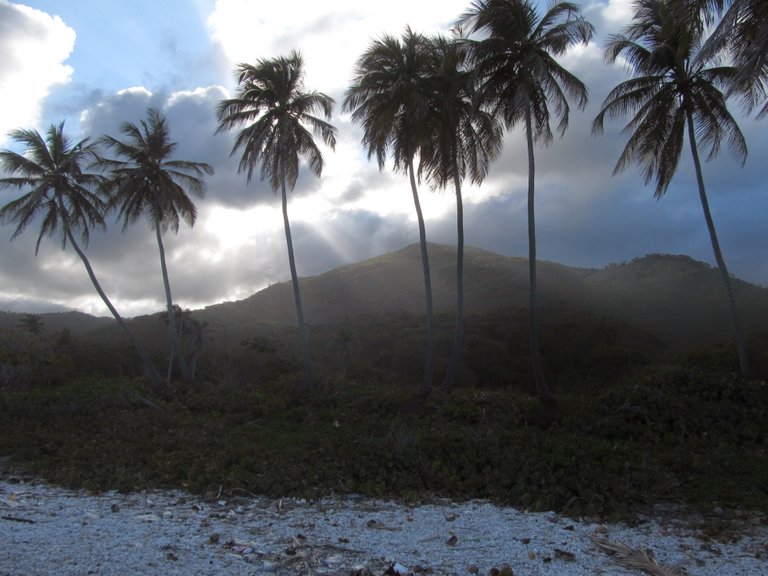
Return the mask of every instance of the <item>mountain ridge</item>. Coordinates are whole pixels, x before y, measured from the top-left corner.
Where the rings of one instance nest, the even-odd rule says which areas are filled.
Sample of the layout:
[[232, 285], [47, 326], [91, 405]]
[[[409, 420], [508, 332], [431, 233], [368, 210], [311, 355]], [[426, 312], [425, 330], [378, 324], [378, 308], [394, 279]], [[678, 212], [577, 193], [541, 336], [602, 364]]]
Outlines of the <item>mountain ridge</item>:
[[[651, 254], [630, 261], [599, 268], [585, 268], [538, 260], [539, 309], [541, 318], [591, 314], [624, 322], [650, 332], [672, 347], [677, 348], [708, 344], [729, 339], [732, 330], [725, 293], [718, 269], [685, 255]], [[417, 243], [370, 259], [344, 265], [320, 274], [300, 279], [307, 321], [313, 326], [344, 324], [360, 318], [404, 313], [416, 317], [424, 316], [424, 292], [420, 249]], [[467, 246], [465, 250], [465, 306], [467, 317], [526, 309], [528, 301], [528, 260], [522, 257], [504, 256], [484, 249]], [[272, 285], [242, 300], [213, 304], [192, 312], [194, 317], [225, 333], [232, 342], [245, 337], [254, 329], [290, 330], [295, 324], [295, 312], [290, 280]], [[455, 305], [455, 246], [428, 244], [435, 315], [451, 315]], [[768, 289], [734, 278], [734, 286], [746, 331], [768, 329]], [[50, 330], [68, 328], [74, 335], [93, 331], [104, 333], [115, 322], [110, 319], [72, 312], [41, 314], [44, 325]], [[142, 333], [153, 333], [160, 325], [153, 314], [133, 318], [129, 321]], [[16, 325], [23, 314], [0, 313], [0, 324], [6, 328]]]

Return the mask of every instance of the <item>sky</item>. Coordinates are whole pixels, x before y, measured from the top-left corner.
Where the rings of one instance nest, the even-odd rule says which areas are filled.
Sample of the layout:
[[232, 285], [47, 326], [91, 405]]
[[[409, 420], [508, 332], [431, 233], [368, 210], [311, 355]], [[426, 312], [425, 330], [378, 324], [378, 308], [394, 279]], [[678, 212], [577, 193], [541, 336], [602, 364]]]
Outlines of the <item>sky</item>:
[[[120, 135], [120, 124], [140, 121], [152, 105], [168, 118], [171, 139], [177, 143], [174, 158], [210, 163], [214, 168], [204, 199], [197, 201], [198, 222], [164, 238], [175, 303], [193, 309], [246, 297], [274, 283], [290, 279], [279, 197], [256, 176], [249, 185], [237, 170], [238, 156], [230, 156], [234, 134], [216, 134], [215, 106], [236, 89], [235, 66], [300, 50], [306, 63], [306, 88], [324, 92], [336, 100], [332, 121], [338, 130], [336, 150], [322, 148], [326, 164], [320, 180], [304, 169], [290, 198], [289, 213], [299, 276], [316, 275], [339, 266], [394, 251], [419, 241], [410, 186], [405, 176], [368, 160], [361, 144], [361, 131], [340, 108], [357, 59], [371, 42], [385, 33], [400, 35], [406, 26], [423, 33], [447, 32], [470, 0], [280, 0], [131, 0], [0, 0], [0, 147], [18, 150], [7, 132], [21, 127], [44, 131], [62, 121], [71, 140]], [[654, 253], [683, 254], [714, 265], [688, 150], [665, 197], [657, 201], [635, 166], [614, 177], [612, 169], [625, 142], [621, 121], [609, 122], [602, 137], [591, 136], [591, 124], [610, 88], [629, 77], [626, 67], [603, 62], [606, 35], [620, 31], [633, 15], [630, 0], [588, 0], [580, 3], [586, 18], [596, 27], [594, 41], [566, 53], [559, 61], [587, 84], [591, 101], [583, 113], [573, 105], [568, 133], [547, 147], [536, 146], [536, 201], [538, 258], [576, 266], [597, 268]], [[760, 285], [768, 285], [766, 215], [768, 211], [768, 130], [733, 102], [731, 106], [747, 139], [750, 154], [744, 166], [726, 151], [704, 165], [704, 177], [723, 252], [732, 275]], [[39, 228], [34, 225], [12, 242], [13, 225], [0, 226], [0, 311], [43, 312], [73, 309], [100, 316], [109, 315], [75, 253], [54, 238], [44, 239], [37, 257], [33, 251]], [[503, 151], [481, 186], [464, 185], [465, 243], [509, 256], [527, 256], [527, 161], [523, 130], [507, 131]], [[99, 280], [119, 311], [127, 317], [163, 310], [164, 298], [157, 245], [150, 225], [141, 220], [124, 231], [118, 223], [92, 233], [87, 252]], [[436, 190], [420, 185], [428, 241], [456, 245], [455, 197], [452, 189]], [[0, 191], [0, 205], [19, 197], [19, 190]]]

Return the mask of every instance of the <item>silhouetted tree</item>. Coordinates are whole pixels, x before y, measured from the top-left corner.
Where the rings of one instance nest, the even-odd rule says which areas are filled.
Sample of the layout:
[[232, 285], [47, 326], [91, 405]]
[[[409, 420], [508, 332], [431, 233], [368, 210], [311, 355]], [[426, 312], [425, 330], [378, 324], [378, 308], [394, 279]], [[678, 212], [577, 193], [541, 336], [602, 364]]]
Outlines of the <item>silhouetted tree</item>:
[[24, 315], [19, 320], [19, 327], [24, 330], [29, 332], [35, 335], [39, 335], [42, 331], [44, 323], [40, 314], [29, 313]]
[[463, 179], [469, 175], [473, 183], [479, 184], [486, 176], [490, 163], [501, 150], [503, 133], [502, 125], [494, 115], [474, 105], [475, 89], [474, 75], [467, 67], [467, 45], [444, 37], [436, 37], [430, 40], [430, 54], [426, 82], [430, 113], [426, 121], [427, 140], [422, 152], [422, 166], [428, 180], [441, 189], [452, 182], [455, 191], [457, 220], [456, 313], [453, 344], [448, 366], [442, 385], [445, 390], [451, 389], [455, 382], [463, 350], [464, 328], [464, 237], [462, 186]]
[[[287, 57], [260, 60], [254, 65], [242, 63], [237, 68], [238, 89], [234, 98], [223, 100], [218, 107], [219, 132], [245, 126], [236, 136], [232, 153], [242, 149], [238, 172], [246, 171], [249, 184], [257, 164], [261, 164], [260, 177], [269, 181], [274, 192], [281, 191], [283, 217], [304, 367], [304, 388], [315, 386], [309, 344], [308, 328], [305, 322], [288, 214], [287, 190], [294, 190], [302, 160], [306, 160], [315, 175], [320, 178], [324, 163], [322, 155], [313, 137], [313, 133], [334, 149], [336, 129], [329, 122], [335, 100], [321, 92], [305, 90], [303, 82], [304, 72], [303, 58], [295, 50]], [[318, 110], [326, 119], [314, 116]]]
[[534, 141], [547, 145], [554, 139], [550, 126], [550, 104], [559, 118], [558, 130], [561, 137], [567, 128], [569, 119], [568, 97], [575, 98], [580, 108], [586, 107], [588, 96], [586, 86], [575, 76], [560, 65], [555, 58], [577, 43], [587, 43], [592, 37], [594, 27], [580, 15], [579, 5], [567, 2], [554, 3], [540, 16], [537, 11], [537, 4], [531, 0], [476, 0], [458, 21], [477, 37], [467, 44], [479, 80], [478, 95], [479, 101], [502, 119], [509, 129], [521, 122], [525, 125], [528, 156], [528, 232], [529, 256], [529, 336], [537, 393], [540, 399], [550, 404], [555, 402], [543, 372], [536, 315], [537, 280], [536, 276], [535, 185]]
[[99, 140], [106, 147], [115, 151], [119, 159], [100, 158], [98, 165], [110, 171], [110, 178], [107, 187], [111, 195], [111, 206], [118, 208], [118, 218], [123, 219], [123, 230], [143, 216], [147, 217], [150, 225], [154, 230], [159, 251], [162, 277], [164, 285], [169, 326], [169, 338], [184, 381], [188, 383], [192, 381], [192, 375], [182, 350], [173, 309], [173, 303], [162, 235], [170, 229], [177, 234], [181, 218], [191, 227], [195, 222], [197, 214], [196, 207], [186, 190], [201, 198], [205, 190], [204, 175], [213, 173], [212, 167], [205, 163], [170, 159], [177, 144], [171, 141], [166, 118], [157, 110], [149, 107], [146, 120], [141, 120], [140, 124], [124, 123], [120, 129], [126, 139], [122, 141], [107, 135]]
[[380, 170], [384, 168], [388, 154], [392, 156], [395, 170], [408, 173], [418, 224], [425, 296], [427, 346], [423, 378], [417, 394], [421, 398], [428, 396], [432, 388], [434, 369], [434, 325], [431, 280], [425, 226], [417, 187], [414, 159], [426, 144], [427, 136], [426, 118], [431, 113], [425, 78], [429, 73], [431, 46], [424, 36], [413, 32], [408, 27], [400, 39], [387, 34], [372, 42], [364, 54], [357, 60], [353, 81], [345, 96], [344, 109], [352, 112], [352, 120], [361, 125], [363, 132], [362, 141], [370, 158], [375, 156]]
[[622, 34], [612, 36], [606, 49], [606, 58], [610, 63], [621, 57], [634, 69], [635, 76], [615, 87], [606, 98], [593, 124], [594, 133], [602, 132], [605, 119], [631, 114], [632, 118], [623, 131], [629, 134], [629, 139], [614, 169], [615, 174], [635, 162], [642, 167], [646, 183], [652, 179], [656, 181], [655, 197], [660, 199], [666, 192], [677, 169], [686, 137], [691, 150], [700, 199], [715, 258], [727, 292], [736, 340], [742, 377], [749, 377], [749, 365], [732, 283], [718, 240], [706, 193], [698, 149], [699, 141], [709, 146], [709, 158], [717, 156], [724, 138], [732, 151], [744, 162], [747, 154], [746, 143], [736, 121], [728, 110], [725, 97], [719, 87], [726, 86], [738, 75], [738, 68], [727, 66], [706, 67], [706, 62], [696, 57], [704, 39], [704, 29], [696, 14], [690, 19], [680, 18], [676, 9], [680, 0], [637, 0], [634, 20]]
[[9, 188], [30, 189], [27, 193], [0, 209], [0, 223], [16, 223], [16, 228], [11, 239], [17, 238], [36, 217], [42, 216], [42, 223], [35, 249], [36, 256], [43, 236], [53, 236], [60, 228], [62, 249], [69, 243], [83, 263], [96, 291], [116, 320], [142, 361], [145, 373], [152, 386], [159, 390], [162, 386], [162, 380], [148, 355], [104, 292], [85, 253], [76, 240], [77, 235], [87, 247], [91, 226], [105, 228], [104, 217], [106, 205], [96, 190], [104, 182], [101, 175], [84, 171], [84, 164], [96, 160], [96, 145], [85, 139], [73, 145], [63, 133], [64, 123], [50, 126], [45, 139], [35, 130], [16, 130], [9, 133], [12, 139], [27, 147], [24, 155], [8, 150], [0, 151], [0, 163], [4, 171], [13, 176], [0, 179], [0, 189]]

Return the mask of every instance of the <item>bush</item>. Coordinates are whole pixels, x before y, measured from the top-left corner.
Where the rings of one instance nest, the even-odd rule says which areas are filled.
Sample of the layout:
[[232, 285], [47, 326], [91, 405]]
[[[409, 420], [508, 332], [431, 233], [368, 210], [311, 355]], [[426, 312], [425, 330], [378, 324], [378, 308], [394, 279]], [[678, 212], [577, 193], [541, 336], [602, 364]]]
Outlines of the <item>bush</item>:
[[220, 488], [279, 496], [317, 497], [334, 492], [351, 492], [380, 497], [429, 498], [436, 495], [458, 499], [481, 498], [537, 510], [552, 509], [572, 514], [621, 515], [652, 502], [672, 500], [697, 508], [726, 507], [766, 509], [768, 494], [767, 422], [768, 390], [762, 382], [744, 383], [724, 373], [677, 369], [647, 373], [584, 395], [560, 396], [562, 419], [545, 428], [536, 425], [537, 400], [515, 391], [458, 389], [448, 396], [436, 392], [415, 410], [411, 390], [379, 383], [336, 382], [335, 387], [298, 395], [291, 380], [223, 387], [213, 383], [175, 389], [171, 399], [155, 397], [137, 381], [82, 379], [63, 385], [4, 390], [0, 398], [0, 454], [13, 455], [14, 461], [54, 482], [96, 490], [174, 487], [199, 492]]

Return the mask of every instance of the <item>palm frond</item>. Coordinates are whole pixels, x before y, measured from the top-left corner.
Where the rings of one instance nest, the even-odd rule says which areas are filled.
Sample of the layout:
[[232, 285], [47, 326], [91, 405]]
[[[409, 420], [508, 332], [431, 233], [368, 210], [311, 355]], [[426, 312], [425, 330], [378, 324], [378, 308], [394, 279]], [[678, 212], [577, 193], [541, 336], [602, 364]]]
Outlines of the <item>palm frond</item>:
[[37, 131], [20, 129], [11, 132], [11, 137], [26, 147], [25, 154], [20, 154], [7, 150], [0, 151], [0, 167], [11, 176], [0, 179], [0, 188], [29, 189], [21, 197], [6, 204], [0, 211], [0, 223], [14, 223], [16, 227], [11, 239], [17, 238], [38, 215], [42, 214], [42, 222], [35, 249], [37, 255], [43, 237], [51, 236], [60, 231], [62, 247], [66, 247], [69, 233], [79, 233], [87, 245], [91, 226], [104, 226], [103, 216], [107, 206], [96, 191], [103, 182], [102, 175], [85, 172], [82, 166], [96, 158], [96, 146], [87, 139], [72, 144], [64, 133], [64, 122], [49, 128], [44, 139]]
[[[710, 160], [718, 154], [724, 141], [743, 163], [747, 152], [745, 140], [736, 122], [727, 109], [725, 96], [719, 89], [732, 82], [736, 74], [734, 67], [708, 66], [712, 59], [699, 56], [706, 46], [699, 8], [693, 9], [693, 4], [703, 6], [708, 0], [691, 0], [677, 4], [661, 0], [637, 0], [635, 18], [622, 34], [610, 38], [604, 55], [610, 63], [621, 58], [630, 64], [635, 77], [619, 84], [609, 93], [593, 123], [593, 133], [602, 132], [605, 120], [632, 114], [631, 118], [622, 131], [630, 136], [617, 162], [614, 173], [623, 170], [632, 163], [639, 163], [646, 183], [652, 179], [656, 181], [655, 197], [660, 197], [665, 193], [677, 169], [686, 135], [689, 118], [693, 119], [695, 139], [708, 148]], [[683, 8], [688, 16], [682, 17]]]
[[614, 558], [617, 564], [627, 569], [641, 570], [650, 576], [683, 576], [685, 573], [681, 568], [665, 566], [659, 563], [656, 559], [652, 551], [645, 549], [633, 548], [626, 544], [621, 542], [613, 542], [604, 538], [595, 538], [594, 541], [599, 548]]
[[122, 139], [106, 135], [98, 141], [117, 155], [114, 159], [99, 157], [95, 165], [110, 172], [109, 181], [102, 187], [110, 195], [109, 208], [118, 210], [118, 219], [122, 220], [124, 231], [143, 216], [147, 217], [151, 227], [177, 232], [181, 219], [193, 227], [196, 217], [196, 208], [186, 192], [201, 198], [205, 191], [204, 175], [213, 174], [213, 168], [205, 163], [171, 158], [177, 144], [171, 140], [167, 121], [161, 111], [148, 107], [146, 115], [138, 124], [124, 123], [121, 127]]
[[483, 0], [474, 3], [459, 19], [459, 24], [467, 26], [478, 38], [466, 43], [469, 59], [476, 67], [479, 86], [476, 97], [483, 106], [502, 115], [508, 128], [524, 119], [523, 110], [530, 109], [534, 123], [533, 130], [536, 139], [547, 145], [552, 139], [550, 104], [554, 109], [554, 115], [558, 120], [558, 134], [563, 135], [569, 123], [569, 99], [576, 99], [579, 108], [585, 108], [588, 98], [587, 89], [581, 81], [557, 62], [555, 58], [576, 44], [590, 42], [594, 32], [592, 25], [583, 18], [577, 5], [569, 2], [553, 3], [539, 18], [533, 3], [528, 0]]
[[[322, 154], [304, 125], [309, 125], [315, 135], [321, 137], [324, 143], [333, 149], [336, 143], [336, 128], [326, 121], [331, 117], [334, 101], [328, 95], [314, 91], [305, 91], [303, 84], [303, 57], [294, 50], [289, 56], [257, 61], [256, 65], [240, 64], [237, 69], [238, 88], [234, 98], [222, 101], [217, 108], [218, 132], [241, 128], [235, 137], [231, 154], [242, 151], [237, 172], [245, 172], [249, 183], [256, 167], [260, 165], [260, 177], [269, 181], [275, 193], [285, 182], [292, 189], [298, 177], [301, 159], [306, 159], [315, 174], [320, 175], [323, 167]], [[319, 112], [325, 119], [315, 116]]]

